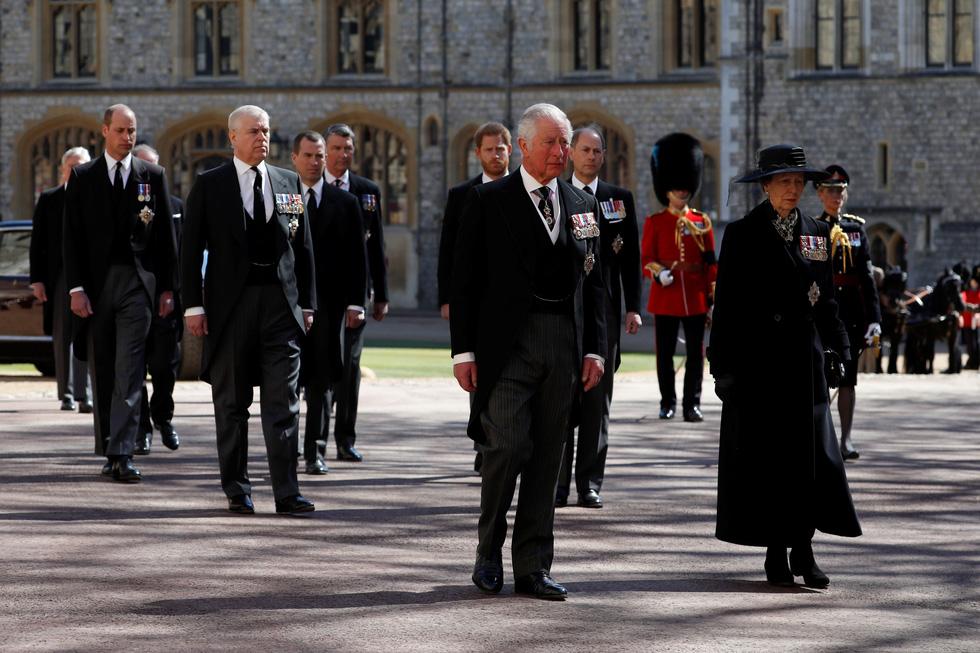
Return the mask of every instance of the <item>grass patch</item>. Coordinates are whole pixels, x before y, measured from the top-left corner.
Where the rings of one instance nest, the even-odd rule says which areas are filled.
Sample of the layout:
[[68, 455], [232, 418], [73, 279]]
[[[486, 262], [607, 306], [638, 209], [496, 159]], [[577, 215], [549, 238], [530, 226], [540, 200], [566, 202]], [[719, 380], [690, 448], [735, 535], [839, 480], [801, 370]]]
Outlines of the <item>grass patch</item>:
[[41, 374], [33, 364], [25, 363], [27, 364], [4, 364], [0, 365], [0, 376], [36, 376], [40, 378]]

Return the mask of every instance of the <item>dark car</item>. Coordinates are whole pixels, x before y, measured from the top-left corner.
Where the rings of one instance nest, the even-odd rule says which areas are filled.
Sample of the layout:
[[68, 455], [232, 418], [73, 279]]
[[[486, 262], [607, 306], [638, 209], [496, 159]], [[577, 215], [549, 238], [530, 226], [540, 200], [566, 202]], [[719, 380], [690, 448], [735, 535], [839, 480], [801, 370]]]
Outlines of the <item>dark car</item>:
[[54, 376], [54, 362], [51, 336], [44, 333], [43, 324], [42, 304], [35, 299], [30, 284], [30, 268], [29, 257], [32, 223], [28, 221], [2, 221], [0, 225], [0, 363], [33, 363], [44, 376]]

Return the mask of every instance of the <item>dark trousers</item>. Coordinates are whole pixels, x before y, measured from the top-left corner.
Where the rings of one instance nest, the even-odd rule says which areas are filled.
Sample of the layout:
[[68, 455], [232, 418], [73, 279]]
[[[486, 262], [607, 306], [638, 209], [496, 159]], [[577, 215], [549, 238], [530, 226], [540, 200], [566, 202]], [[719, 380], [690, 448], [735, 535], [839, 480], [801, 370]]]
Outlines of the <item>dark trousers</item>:
[[222, 487], [228, 498], [252, 492], [247, 470], [249, 409], [253, 400], [253, 386], [256, 381], [260, 387], [261, 419], [274, 498], [280, 500], [299, 494], [296, 466], [296, 454], [298, 442], [299, 402], [297, 390], [300, 350], [300, 329], [288, 306], [281, 287], [277, 283], [246, 287], [233, 310], [220, 342], [216, 343], [211, 359], [210, 368], [217, 436], [217, 445]]
[[303, 455], [306, 462], [310, 463], [318, 459], [324, 459], [326, 455], [326, 447], [329, 440], [330, 430], [330, 422], [333, 390], [328, 386], [317, 382], [308, 382], [305, 389], [306, 404], [307, 408], [304, 435], [304, 442]]
[[162, 319], [155, 310], [146, 344], [146, 362], [153, 386], [152, 398], [145, 382], [142, 387], [141, 410], [141, 432], [146, 433], [152, 432], [152, 422], [158, 425], [172, 422], [174, 411], [173, 393], [179, 363], [180, 311], [175, 308], [174, 312]]
[[60, 274], [48, 298], [52, 303], [52, 336], [57, 390], [59, 399], [73, 399], [84, 402], [90, 401], [90, 387], [87, 362], [79, 360], [74, 356], [72, 344], [72, 314], [70, 310], [70, 299], [65, 286], [64, 275]]
[[524, 326], [480, 417], [487, 439], [483, 452], [478, 554], [489, 558], [500, 554], [507, 532], [507, 513], [512, 502], [518, 475], [521, 479], [512, 539], [512, 559], [515, 578], [551, 568], [553, 556], [553, 532], [555, 491], [572, 403], [578, 381], [580, 361], [575, 361], [574, 325], [570, 317], [532, 312]]
[[[571, 427], [568, 430], [556, 495], [567, 499], [571, 487], [572, 468], [574, 456], [575, 484], [577, 493], [581, 495], [591, 489], [600, 492], [604, 476], [604, 469], [607, 455], [610, 412], [613, 393], [615, 360], [619, 349], [619, 341], [613, 341], [610, 346], [605, 362], [605, 371], [599, 384], [582, 397], [580, 421], [576, 446], [576, 429]], [[613, 325], [617, 322], [606, 322]]]
[[354, 446], [356, 439], [356, 424], [361, 376], [360, 361], [363, 349], [364, 325], [354, 328], [344, 328], [343, 347], [343, 370], [341, 379], [335, 390], [336, 411], [334, 429], [335, 438], [338, 449], [342, 446]]
[[88, 326], [88, 356], [92, 371], [96, 453], [112, 459], [132, 456], [139, 425], [140, 394], [145, 372], [145, 344], [151, 318], [150, 300], [133, 266], [113, 265], [110, 269]]
[[980, 368], [980, 345], [978, 345], [978, 330], [974, 328], [963, 328], [961, 331], [961, 338], [967, 354], [967, 361], [963, 369], [974, 370]]
[[703, 346], [706, 316], [702, 314], [682, 317], [677, 316], [655, 315], [655, 341], [658, 379], [661, 396], [660, 407], [676, 408], [675, 372], [673, 363], [679, 328], [682, 324], [686, 343], [686, 357], [683, 401], [682, 406], [686, 409], [700, 405], [700, 399], [704, 365]]

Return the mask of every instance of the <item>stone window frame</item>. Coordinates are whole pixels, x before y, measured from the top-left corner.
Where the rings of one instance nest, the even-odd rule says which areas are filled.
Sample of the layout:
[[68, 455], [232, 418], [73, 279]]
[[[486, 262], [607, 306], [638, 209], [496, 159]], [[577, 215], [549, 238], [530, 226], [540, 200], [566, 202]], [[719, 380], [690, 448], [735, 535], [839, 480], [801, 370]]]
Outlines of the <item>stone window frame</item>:
[[[107, 35], [106, 16], [108, 12], [105, 6], [105, 0], [39, 0], [34, 3], [35, 13], [34, 24], [40, 26], [34, 42], [35, 59], [36, 63], [34, 79], [35, 83], [41, 83], [58, 85], [96, 84], [104, 81], [106, 69]], [[82, 77], [75, 75], [64, 77], [56, 77], [54, 73], [54, 62], [53, 13], [56, 6], [93, 5], [96, 13], [95, 24], [95, 75]]]
[[[945, 0], [941, 19], [944, 23], [945, 35], [943, 46], [944, 53], [941, 62], [930, 58], [930, 31], [929, 26], [932, 14], [931, 0], [924, 0], [923, 9], [925, 13], [923, 34], [924, 40], [925, 67], [931, 69], [940, 69], [945, 70], [969, 68], [973, 66], [976, 58], [977, 14], [977, 6], [975, 0]], [[973, 19], [970, 23], [969, 40], [972, 46], [973, 54], [968, 61], [958, 61], [956, 52], [958, 47], [956, 29], [957, 17], [964, 14], [957, 13], [961, 4], [972, 5], [969, 16]]]
[[[197, 81], [210, 83], [221, 82], [238, 82], [245, 78], [247, 63], [246, 53], [249, 47], [246, 25], [246, 3], [242, 0], [194, 0], [190, 2], [177, 2], [181, 15], [179, 24], [183, 26], [182, 53], [182, 76], [184, 80], [191, 82]], [[237, 5], [238, 9], [237, 23], [238, 35], [238, 69], [236, 73], [230, 74], [221, 74], [217, 69], [217, 61], [214, 60], [212, 74], [197, 73], [195, 60], [197, 56], [195, 38], [195, 7], [202, 4], [219, 5]]]
[[[863, 63], [864, 53], [861, 35], [864, 19], [863, 9], [861, 0], [817, 0], [813, 3], [814, 9], [814, 67], [819, 71], [851, 71], [860, 69]], [[829, 45], [830, 63], [821, 62], [822, 37], [821, 23], [828, 23], [832, 34]], [[849, 55], [848, 24], [849, 20], [857, 23], [857, 46], [856, 61], [848, 60]], [[832, 9], [832, 15], [820, 14], [826, 8]], [[856, 8], [856, 15], [847, 12]]]
[[[369, 80], [381, 80], [390, 77], [393, 67], [391, 52], [393, 25], [393, 3], [388, 0], [325, 0], [322, 6], [323, 17], [320, 22], [323, 27], [323, 37], [321, 41], [323, 49], [319, 60], [324, 61], [327, 77], [348, 79]], [[363, 62], [359, 57], [358, 70], [353, 72], [340, 70], [339, 52], [341, 33], [339, 22], [339, 13], [341, 6], [349, 2], [354, 2], [360, 5], [375, 3], [381, 5], [382, 57], [381, 70], [364, 72]], [[361, 19], [363, 22], [363, 8], [361, 8]]]
[[[787, 35], [790, 47], [792, 70], [791, 76], [864, 76], [870, 73], [871, 8], [871, 0], [859, 0], [859, 64], [855, 66], [840, 66], [841, 60], [838, 51], [840, 47], [839, 35], [842, 27], [839, 22], [835, 22], [835, 33], [839, 36], [835, 48], [835, 61], [833, 67], [818, 67], [817, 52], [817, 0], [799, 0], [801, 1], [788, 3]], [[841, 6], [841, 0], [834, 0], [836, 6]], [[835, 16], [841, 16], [838, 11]]]
[[[683, 74], [700, 73], [717, 69], [721, 51], [721, 25], [724, 13], [722, 4], [724, 0], [662, 0], [663, 58], [666, 71]], [[681, 48], [681, 14], [680, 7], [682, 3], [692, 3], [696, 24], [694, 30], [689, 64], [682, 61]], [[705, 23], [708, 5], [712, 5], [715, 16], [714, 35], [714, 45], [706, 45], [709, 30]]]

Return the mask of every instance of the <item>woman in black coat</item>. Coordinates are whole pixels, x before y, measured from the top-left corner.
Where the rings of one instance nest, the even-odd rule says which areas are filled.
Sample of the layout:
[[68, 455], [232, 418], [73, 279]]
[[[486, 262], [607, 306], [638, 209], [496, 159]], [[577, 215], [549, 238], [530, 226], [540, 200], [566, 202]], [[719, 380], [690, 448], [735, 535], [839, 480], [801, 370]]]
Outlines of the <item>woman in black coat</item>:
[[[809, 587], [826, 587], [830, 580], [815, 563], [810, 542], [815, 530], [842, 536], [857, 536], [862, 533], [854, 510], [830, 412], [825, 363], [832, 381], [841, 373], [841, 360], [849, 360], [849, 346], [844, 326], [838, 318], [829, 255], [829, 226], [803, 214], [797, 207], [807, 180], [826, 178], [825, 171], [807, 167], [803, 148], [780, 144], [759, 151], [759, 168], [737, 182], [760, 182], [768, 198], [725, 230], [720, 255], [709, 351], [709, 358], [718, 396], [723, 400], [720, 445], [716, 536], [722, 540], [743, 545], [767, 547], [766, 574], [770, 583], [789, 587], [799, 575]], [[792, 547], [788, 566], [786, 547]]]

